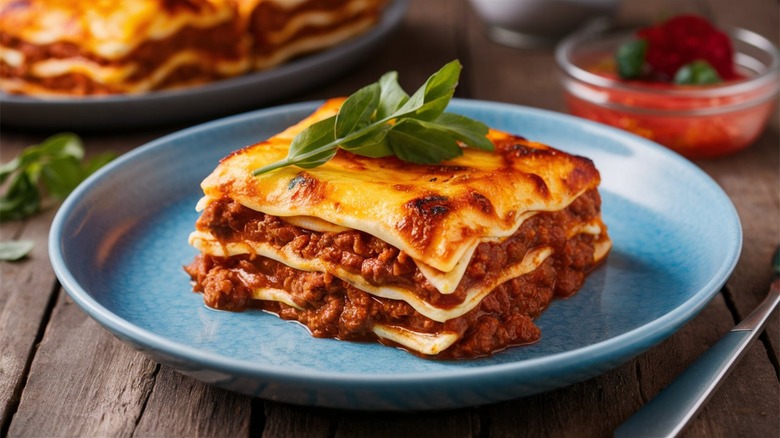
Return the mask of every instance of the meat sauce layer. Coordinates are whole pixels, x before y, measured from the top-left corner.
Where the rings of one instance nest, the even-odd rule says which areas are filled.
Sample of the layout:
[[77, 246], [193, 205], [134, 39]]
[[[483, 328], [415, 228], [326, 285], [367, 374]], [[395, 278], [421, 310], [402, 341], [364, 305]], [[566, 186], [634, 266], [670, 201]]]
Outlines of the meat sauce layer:
[[575, 240], [567, 239], [567, 230], [597, 217], [600, 209], [600, 196], [594, 188], [576, 199], [565, 209], [554, 212], [541, 212], [526, 220], [512, 236], [500, 242], [484, 242], [478, 245], [461, 281], [452, 294], [441, 294], [423, 275], [412, 258], [397, 248], [369, 234], [355, 230], [336, 233], [311, 231], [290, 224], [277, 217], [252, 210], [230, 199], [221, 199], [210, 203], [196, 223], [196, 229], [210, 232], [221, 242], [256, 242], [268, 244], [278, 249], [292, 250], [297, 256], [307, 260], [319, 259], [360, 276], [373, 285], [402, 287], [412, 292], [423, 300], [439, 308], [450, 308], [463, 302], [469, 289], [483, 283], [489, 283], [501, 275], [503, 269], [521, 262], [529, 250], [544, 246], [552, 248], [560, 265], [571, 266], [572, 270], [562, 270], [554, 288], [555, 296], [569, 296], [577, 290], [592, 263], [592, 237], [586, 234]]
[[[300, 271], [273, 260], [252, 254], [227, 257], [200, 255], [186, 269], [193, 279], [195, 291], [203, 294], [207, 306], [236, 312], [252, 306], [304, 324], [314, 337], [330, 337], [344, 340], [389, 342], [374, 335], [371, 329], [375, 324], [398, 326], [420, 333], [456, 332], [461, 338], [435, 358], [452, 359], [486, 356], [510, 346], [532, 343], [539, 339], [541, 333], [532, 321], [549, 305], [554, 296], [569, 296], [580, 288], [588, 271], [593, 268], [593, 236], [579, 233], [567, 240], [564, 224], [590, 219], [597, 214], [601, 200], [595, 190], [581, 196], [567, 208], [558, 212], [538, 214], [525, 222], [512, 237], [501, 243], [483, 243], [477, 249], [464, 277], [466, 285], [480, 281], [507, 264], [521, 259], [527, 250], [543, 244], [551, 245], [555, 251], [536, 270], [500, 284], [473, 309], [462, 316], [443, 322], [434, 321], [422, 315], [405, 302], [376, 297], [352, 286], [329, 273]], [[250, 210], [236, 203], [225, 200], [213, 202], [199, 220], [198, 226], [208, 228], [222, 240], [260, 239], [282, 246], [296, 242], [296, 250], [311, 257], [328, 257], [379, 284], [405, 284], [437, 303], [454, 305], [449, 296], [438, 293], [421, 274], [412, 260], [401, 251], [362, 232], [318, 233], [292, 226], [275, 217]], [[298, 308], [278, 302], [252, 300], [252, 291], [260, 288], [277, 288], [288, 292]]]

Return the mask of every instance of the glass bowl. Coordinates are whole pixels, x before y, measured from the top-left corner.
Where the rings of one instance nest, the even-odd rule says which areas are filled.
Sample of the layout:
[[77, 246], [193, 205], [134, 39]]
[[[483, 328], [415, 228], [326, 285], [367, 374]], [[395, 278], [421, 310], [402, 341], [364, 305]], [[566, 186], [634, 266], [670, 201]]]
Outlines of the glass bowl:
[[562, 72], [561, 77], [567, 106], [572, 114], [624, 129], [662, 144], [689, 158], [709, 158], [729, 154], [749, 146], [760, 135], [775, 107], [775, 100], [780, 84], [778, 80], [778, 50], [772, 43], [760, 35], [743, 29], [734, 28], [729, 30], [734, 49], [736, 69], [743, 79], [713, 85], [699, 86], [619, 80], [614, 72], [614, 54], [619, 45], [634, 36], [635, 32], [575, 34], [563, 41], [556, 49], [556, 60]]

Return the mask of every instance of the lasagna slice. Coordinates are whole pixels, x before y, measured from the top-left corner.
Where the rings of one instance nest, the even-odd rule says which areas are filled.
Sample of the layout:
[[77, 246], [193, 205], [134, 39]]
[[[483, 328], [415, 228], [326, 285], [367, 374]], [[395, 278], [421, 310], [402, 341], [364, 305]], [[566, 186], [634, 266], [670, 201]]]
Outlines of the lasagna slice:
[[116, 1], [98, 0], [3, 0], [0, 4], [0, 74], [3, 92], [39, 95], [95, 95], [121, 93], [136, 93], [159, 89], [189, 86], [244, 73], [250, 66], [250, 39], [233, 2], [224, 0], [136, 0], [118, 5]]
[[229, 311], [256, 307], [307, 326], [313, 336], [362, 341], [374, 340], [403, 348], [424, 357], [465, 358], [484, 356], [510, 346], [535, 342], [541, 336], [533, 321], [555, 297], [566, 297], [579, 290], [587, 274], [607, 256], [611, 243], [600, 215], [599, 174], [592, 162], [516, 136], [493, 130], [488, 134], [496, 149], [494, 153], [466, 147], [462, 156], [438, 165], [415, 165], [392, 158], [366, 158], [342, 150], [327, 163], [310, 171], [290, 166], [254, 177], [251, 171], [284, 158], [294, 136], [308, 125], [336, 114], [343, 100], [333, 99], [306, 119], [264, 142], [249, 146], [226, 157], [202, 184], [205, 195], [196, 207], [202, 212], [188, 241], [202, 253], [186, 269], [208, 306]]
[[138, 93], [197, 85], [275, 66], [296, 56], [333, 46], [364, 32], [377, 23], [385, 0], [135, 0], [119, 4], [112, 0], [0, 0], [0, 90], [10, 93], [44, 96], [72, 96]]

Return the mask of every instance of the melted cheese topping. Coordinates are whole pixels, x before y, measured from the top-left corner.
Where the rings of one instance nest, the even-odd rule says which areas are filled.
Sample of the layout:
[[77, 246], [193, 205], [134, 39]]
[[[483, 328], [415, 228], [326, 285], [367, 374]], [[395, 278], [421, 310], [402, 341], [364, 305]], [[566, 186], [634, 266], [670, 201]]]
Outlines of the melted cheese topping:
[[202, 183], [203, 192], [211, 199], [231, 198], [251, 209], [276, 216], [312, 216], [337, 225], [366, 232], [394, 246], [422, 263], [442, 272], [451, 272], [478, 243], [507, 237], [514, 233], [530, 212], [556, 211], [564, 208], [585, 191], [599, 185], [599, 174], [590, 160], [574, 156], [494, 130], [488, 136], [498, 145], [495, 153], [465, 147], [463, 156], [435, 166], [408, 165], [392, 157], [376, 159], [340, 153], [329, 162], [313, 170], [305, 170], [292, 166], [283, 168], [255, 177], [250, 174], [253, 170], [286, 158], [292, 138], [308, 125], [336, 114], [343, 100], [335, 99], [329, 101], [314, 114], [269, 140], [240, 150], [223, 159], [217, 168]]

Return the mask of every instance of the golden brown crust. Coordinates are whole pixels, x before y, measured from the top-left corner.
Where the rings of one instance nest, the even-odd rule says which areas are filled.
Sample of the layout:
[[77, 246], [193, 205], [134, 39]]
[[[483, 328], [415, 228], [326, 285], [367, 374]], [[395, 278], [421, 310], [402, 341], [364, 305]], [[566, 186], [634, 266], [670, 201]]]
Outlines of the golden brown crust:
[[292, 137], [306, 126], [336, 113], [343, 100], [333, 99], [304, 121], [267, 141], [242, 149], [225, 158], [201, 186], [208, 198], [231, 198], [254, 210], [280, 216], [298, 215], [316, 217], [341, 226], [357, 229], [378, 237], [417, 259], [443, 272], [449, 272], [466, 252], [484, 240], [506, 237], [514, 233], [530, 212], [561, 210], [586, 191], [597, 187], [600, 181], [599, 173], [590, 160], [561, 152], [547, 146], [494, 130], [488, 135], [497, 147], [493, 153], [466, 147], [463, 156], [438, 165], [410, 165], [393, 157], [379, 159], [363, 157], [340, 151], [331, 161], [311, 172], [290, 166], [253, 178], [251, 171], [285, 158]]

